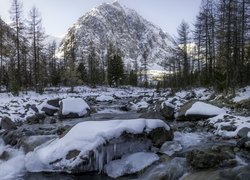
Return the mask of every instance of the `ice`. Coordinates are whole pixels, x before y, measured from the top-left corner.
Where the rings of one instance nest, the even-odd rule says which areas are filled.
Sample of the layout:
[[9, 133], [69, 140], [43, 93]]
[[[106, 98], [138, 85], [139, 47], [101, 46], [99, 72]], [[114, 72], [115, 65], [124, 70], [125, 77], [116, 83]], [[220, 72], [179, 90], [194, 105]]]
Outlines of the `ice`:
[[152, 153], [143, 152], [139, 152], [120, 158], [122, 159], [112, 161], [105, 165], [105, 171], [108, 175], [109, 176], [115, 178], [128, 174], [132, 174], [142, 170], [149, 166], [150, 165], [154, 162], [158, 160], [159, 160], [159, 158], [156, 154]]
[[68, 99], [63, 99], [62, 102], [63, 106], [62, 107], [62, 115], [67, 115], [71, 113], [75, 113], [79, 115], [80, 116], [84, 116], [87, 112], [88, 109], [90, 109], [89, 105], [81, 98], [66, 98]]
[[160, 151], [161, 152], [168, 155], [168, 156], [172, 156], [175, 152], [178, 152], [182, 150], [182, 148], [181, 144], [177, 141], [168, 141], [164, 143], [161, 148]]
[[174, 135], [174, 140], [172, 141], [178, 141], [183, 147], [184, 148], [188, 148], [194, 146], [196, 146], [203, 142], [207, 137], [208, 135], [209, 137], [209, 134], [199, 133], [187, 133], [175, 132]]
[[[51, 162], [55, 162], [59, 159], [63, 159], [59, 163], [55, 163], [54, 165], [63, 169], [65, 167], [74, 167], [81, 161], [79, 157], [73, 160], [66, 160], [65, 157], [69, 151], [74, 150], [80, 151], [80, 155], [84, 157], [90, 152], [88, 151], [95, 150], [99, 146], [105, 143], [114, 138], [118, 138], [123, 132], [134, 134], [139, 134], [145, 132], [149, 133], [151, 131], [156, 128], [161, 127], [165, 128], [166, 130], [170, 130], [169, 126], [161, 120], [155, 119], [136, 119], [132, 120], [122, 120], [100, 121], [88, 121], [79, 123], [72, 128], [64, 137], [56, 139], [45, 144], [37, 148], [26, 156], [26, 166], [29, 171], [34, 172], [52, 169]], [[97, 155], [101, 155], [99, 152]]]
[[198, 115], [202, 115], [215, 116], [220, 114], [225, 113], [225, 110], [222, 109], [212, 105], [202, 102], [197, 102], [193, 104], [191, 108], [187, 110], [185, 115], [187, 116], [188, 115], [194, 115], [192, 114]]
[[2, 139], [0, 139], [0, 156], [4, 156], [3, 155], [4, 152], [6, 154], [4, 159], [0, 159], [0, 178], [1, 180], [14, 179], [18, 179], [18, 176], [22, 175], [25, 171], [25, 167], [24, 162], [25, 156], [23, 152], [19, 150], [4, 145], [4, 143]]

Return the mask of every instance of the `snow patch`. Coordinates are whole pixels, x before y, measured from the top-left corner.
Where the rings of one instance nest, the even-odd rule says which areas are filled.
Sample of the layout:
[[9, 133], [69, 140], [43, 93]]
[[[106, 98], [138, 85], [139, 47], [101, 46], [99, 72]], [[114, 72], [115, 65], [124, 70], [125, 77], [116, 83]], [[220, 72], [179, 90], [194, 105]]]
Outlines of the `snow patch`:
[[96, 98], [96, 101], [100, 102], [104, 102], [113, 101], [114, 99], [112, 96], [104, 95], [103, 94], [99, 96]]
[[237, 93], [236, 97], [234, 98], [233, 99], [234, 102], [239, 102], [243, 100], [250, 99], [250, 86], [247, 86], [247, 87], [240, 89], [239, 90]]

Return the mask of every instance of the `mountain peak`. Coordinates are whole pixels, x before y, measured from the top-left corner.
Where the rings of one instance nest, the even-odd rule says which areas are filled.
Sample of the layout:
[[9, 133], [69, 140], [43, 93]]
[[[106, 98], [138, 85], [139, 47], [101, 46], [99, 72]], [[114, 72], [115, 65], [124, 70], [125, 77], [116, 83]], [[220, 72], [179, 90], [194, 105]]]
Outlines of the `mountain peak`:
[[124, 63], [127, 66], [134, 67], [133, 63], [138, 62], [139, 66], [143, 64], [143, 54], [145, 49], [149, 49], [148, 61], [150, 70], [164, 70], [163, 65], [166, 58], [169, 54], [169, 48], [172, 44], [168, 34], [164, 33], [160, 28], [154, 25], [142, 17], [135, 11], [120, 5], [118, 1], [115, 1], [110, 4], [104, 3], [82, 17], [74, 25], [68, 32], [68, 33], [63, 40], [62, 46], [59, 48], [62, 50], [64, 46], [68, 46], [70, 41], [75, 37], [76, 53], [83, 55], [85, 59], [87, 59], [91, 43], [92, 41], [100, 60], [105, 54], [110, 43], [111, 43], [121, 50], [123, 55]]
[[120, 2], [119, 4], [118, 0], [114, 0], [112, 3], [113, 5], [121, 7]]

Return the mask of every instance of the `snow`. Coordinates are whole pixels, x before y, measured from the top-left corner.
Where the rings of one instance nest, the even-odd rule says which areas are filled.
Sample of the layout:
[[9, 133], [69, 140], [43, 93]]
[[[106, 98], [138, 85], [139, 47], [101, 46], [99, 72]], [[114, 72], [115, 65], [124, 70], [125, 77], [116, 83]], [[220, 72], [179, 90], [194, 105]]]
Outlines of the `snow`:
[[103, 94], [99, 96], [96, 98], [96, 101], [102, 102], [113, 101], [114, 99], [112, 96], [104, 95]]
[[214, 93], [215, 92], [206, 88], [196, 88], [192, 91], [194, 92], [197, 99], [202, 100], [207, 100], [211, 98], [211, 97]]
[[167, 130], [171, 130], [169, 126], [161, 120], [153, 119], [136, 119], [134, 120], [123, 120], [101, 121], [90, 121], [79, 123], [72, 128], [64, 137], [56, 139], [35, 149], [35, 151], [27, 154], [26, 159], [26, 166], [29, 171], [34, 172], [47, 170], [51, 170], [50, 162], [53, 162], [59, 159], [63, 159], [61, 162], [56, 164], [63, 169], [63, 167], [73, 167], [80, 162], [80, 158], [78, 157], [74, 160], [68, 160], [64, 159], [69, 151], [73, 150], [77, 150], [81, 151], [80, 155], [85, 157], [91, 149], [92, 150], [105, 143], [109, 140], [120, 136], [124, 132], [135, 134], [146, 132], [148, 133], [152, 130], [158, 127], [163, 127]]
[[71, 113], [75, 113], [79, 115], [80, 116], [84, 116], [87, 112], [88, 109], [90, 109], [89, 105], [81, 98], [66, 98], [68, 99], [63, 99], [62, 102], [62, 115], [67, 115]]
[[109, 177], [116, 178], [124, 175], [131, 174], [138, 172], [144, 169], [150, 165], [154, 162], [158, 160], [159, 160], [159, 158], [156, 154], [152, 153], [143, 152], [139, 152], [120, 158], [122, 159], [112, 161], [105, 165], [105, 171]]
[[164, 104], [168, 107], [175, 108], [175, 105], [167, 101], [166, 100], [163, 105], [163, 102], [161, 106], [162, 106], [163, 109], [164, 105]]
[[9, 155], [9, 159], [8, 157], [7, 160], [1, 160], [0, 158], [0, 178], [1, 180], [14, 179], [18, 179], [18, 176], [22, 175], [25, 171], [25, 167], [24, 162], [25, 156], [23, 152], [5, 145], [2, 139], [0, 139], [0, 156], [5, 152], [6, 154], [6, 151]]
[[[236, 137], [239, 130], [243, 128], [243, 127], [247, 127], [250, 128], [250, 117], [237, 116], [233, 116], [225, 113], [212, 118], [208, 119], [210, 125], [211, 125], [215, 128], [215, 132], [214, 133], [223, 137]], [[222, 130], [222, 126], [223, 128], [225, 126], [234, 126], [237, 128], [233, 131], [230, 131]], [[249, 137], [249, 134], [248, 135]]]
[[202, 102], [195, 102], [192, 106], [191, 108], [186, 111], [185, 116], [190, 115], [202, 115], [215, 116], [220, 114], [225, 113], [225, 110], [222, 109], [217, 107], [210, 104], [209, 104]]
[[250, 99], [250, 86], [247, 86], [247, 87], [240, 89], [239, 90], [237, 93], [236, 97], [234, 98], [233, 99], [234, 102], [239, 102], [246, 99]]
[[137, 111], [141, 109], [145, 109], [148, 108], [149, 105], [146, 101], [142, 100], [140, 102], [136, 103], [132, 103], [131, 109]]

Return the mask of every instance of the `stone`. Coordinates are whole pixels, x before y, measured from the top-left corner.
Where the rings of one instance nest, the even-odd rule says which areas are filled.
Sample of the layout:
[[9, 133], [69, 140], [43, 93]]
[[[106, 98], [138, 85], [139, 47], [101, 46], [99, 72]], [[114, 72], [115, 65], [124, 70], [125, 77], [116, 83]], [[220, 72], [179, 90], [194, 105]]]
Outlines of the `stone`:
[[191, 150], [191, 151], [187, 153], [187, 161], [193, 168], [198, 169], [204, 169], [213, 168], [218, 166], [226, 160], [232, 159], [231, 158], [231, 156], [229, 154], [225, 153], [222, 151], [214, 151], [210, 149], [202, 150], [194, 149], [196, 150]]
[[177, 119], [177, 120], [182, 121], [188, 120], [187, 119], [185, 115], [186, 111], [191, 108], [194, 103], [198, 101], [192, 100], [188, 102], [183, 105], [180, 109], [178, 113], [179, 113]]
[[3, 151], [1, 155], [0, 153], [0, 160], [4, 161], [8, 161], [10, 159], [10, 155], [7, 151]]
[[56, 98], [58, 99], [52, 99], [47, 101], [47, 105], [48, 104], [54, 107], [58, 108], [61, 106], [59, 105], [60, 99]]
[[40, 113], [36, 113], [35, 115], [27, 117], [26, 120], [27, 123], [30, 124], [36, 124], [43, 123], [46, 117], [44, 114]]
[[18, 145], [17, 144], [21, 137], [23, 137], [24, 134], [21, 132], [17, 130], [9, 130], [11, 131], [7, 131], [3, 133], [2, 138], [5, 143], [6, 144], [8, 144], [12, 146]]
[[36, 113], [39, 113], [39, 111], [35, 104], [33, 104], [29, 107]]
[[173, 120], [174, 119], [174, 115], [175, 109], [174, 107], [165, 103], [162, 103], [162, 107], [161, 105], [162, 108], [160, 110], [162, 116], [166, 119]]
[[53, 109], [46, 107], [44, 107], [40, 110], [43, 111], [46, 115], [50, 116], [54, 116], [54, 114], [59, 110], [55, 109]]
[[232, 125], [225, 125], [227, 126], [223, 126], [222, 125], [221, 130], [230, 131], [234, 131], [238, 128], [236, 126]]
[[3, 117], [1, 121], [0, 127], [3, 129], [8, 130], [12, 130], [17, 129], [17, 128], [14, 122], [8, 117]]
[[240, 129], [237, 134], [238, 137], [243, 138], [247, 137], [248, 132], [250, 132], [250, 128], [246, 127], [244, 127]]
[[66, 156], [67, 161], [68, 160], [73, 159], [73, 161], [76, 157], [77, 159], [77, 157], [80, 153], [82, 151], [76, 150], [71, 150], [71, 152], [70, 150]]

